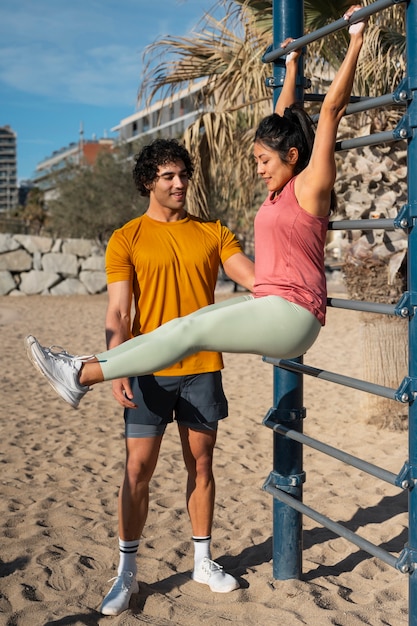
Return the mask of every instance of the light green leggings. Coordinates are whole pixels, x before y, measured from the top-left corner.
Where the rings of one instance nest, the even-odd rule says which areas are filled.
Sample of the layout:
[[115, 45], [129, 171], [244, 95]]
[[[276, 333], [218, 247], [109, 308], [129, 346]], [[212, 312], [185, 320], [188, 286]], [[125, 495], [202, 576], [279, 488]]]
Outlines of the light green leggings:
[[166, 368], [192, 354], [201, 351], [211, 351], [237, 353], [249, 353], [278, 358], [292, 358], [304, 354], [317, 338], [321, 325], [314, 315], [302, 307], [277, 296], [267, 296], [255, 299], [251, 294], [236, 298], [232, 298], [203, 308], [187, 316], [172, 320], [152, 332], [134, 338], [108, 351], [96, 355], [100, 363], [105, 380], [150, 374]]

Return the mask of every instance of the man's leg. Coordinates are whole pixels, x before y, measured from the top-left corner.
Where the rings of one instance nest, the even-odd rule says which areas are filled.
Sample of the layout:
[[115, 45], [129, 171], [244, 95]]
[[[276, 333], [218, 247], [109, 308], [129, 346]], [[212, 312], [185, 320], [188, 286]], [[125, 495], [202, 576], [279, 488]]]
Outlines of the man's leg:
[[217, 434], [217, 430], [197, 431], [185, 426], [178, 425], [181, 440], [184, 460], [188, 476], [186, 493], [187, 507], [191, 522], [193, 535], [201, 537], [210, 535], [212, 526], [215, 495], [215, 482], [212, 469], [213, 453]]
[[162, 434], [154, 437], [138, 438], [126, 438], [126, 461], [124, 478], [119, 493], [118, 507], [119, 513], [119, 553], [120, 557], [117, 577], [110, 591], [104, 599], [100, 610], [103, 615], [117, 615], [128, 608], [131, 595], [138, 592], [138, 585], [136, 579], [137, 568], [136, 563], [136, 556], [140, 538], [147, 518], [149, 501], [149, 484], [155, 469], [162, 439]]
[[118, 505], [119, 521], [119, 537], [126, 541], [138, 540], [142, 533], [147, 518], [149, 501], [149, 483], [153, 475], [156, 465], [162, 440], [162, 436], [142, 438], [127, 438], [126, 443], [126, 461], [124, 479], [120, 488]]
[[238, 581], [224, 571], [218, 564], [211, 560], [211, 553], [210, 548], [215, 496], [215, 483], [212, 468], [214, 446], [216, 441], [217, 430], [195, 430], [185, 426], [179, 425], [184, 460], [188, 475], [186, 496], [187, 500], [187, 507], [191, 522], [195, 552], [194, 557], [194, 567], [192, 577], [195, 581], [208, 585], [212, 591], [224, 593], [231, 591], [239, 587]]

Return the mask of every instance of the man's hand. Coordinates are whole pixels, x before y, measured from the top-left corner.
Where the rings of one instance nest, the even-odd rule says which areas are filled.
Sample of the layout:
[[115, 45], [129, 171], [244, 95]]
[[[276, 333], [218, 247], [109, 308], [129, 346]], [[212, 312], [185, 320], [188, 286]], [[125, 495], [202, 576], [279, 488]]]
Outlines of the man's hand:
[[113, 395], [119, 404], [125, 408], [137, 408], [137, 405], [133, 401], [133, 395], [132, 390], [130, 384], [129, 378], [124, 378], [120, 379], [112, 380], [112, 389]]

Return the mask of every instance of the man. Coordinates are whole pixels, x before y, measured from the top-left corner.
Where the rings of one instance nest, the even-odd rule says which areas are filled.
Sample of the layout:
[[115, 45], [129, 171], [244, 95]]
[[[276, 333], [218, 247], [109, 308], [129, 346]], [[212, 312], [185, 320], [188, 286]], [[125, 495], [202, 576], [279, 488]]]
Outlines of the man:
[[[106, 268], [108, 280], [108, 305], [106, 317], [107, 347], [112, 348], [139, 334], [146, 334], [168, 321], [188, 314], [214, 301], [214, 293], [220, 262], [229, 277], [249, 290], [253, 289], [253, 263], [243, 253], [235, 236], [217, 221], [205, 222], [188, 214], [185, 209], [187, 187], [194, 171], [188, 151], [175, 140], [156, 139], [137, 155], [133, 174], [136, 186], [141, 194], [150, 198], [147, 212], [113, 233], [106, 252]], [[211, 559], [210, 547], [215, 485], [212, 470], [213, 453], [219, 420], [227, 417], [227, 404], [221, 381], [222, 357], [217, 352], [199, 352], [154, 375], [112, 381], [113, 395], [125, 410], [126, 460], [125, 472], [119, 495], [119, 544], [120, 558], [117, 578], [100, 607], [104, 615], [117, 615], [128, 608], [131, 595], [138, 591], [136, 557], [140, 539], [148, 514], [149, 484], [155, 469], [166, 424], [176, 418], [188, 477], [186, 492], [187, 507], [192, 527], [194, 547], [194, 565], [192, 577], [196, 582], [207, 584], [213, 592], [227, 593], [239, 587], [238, 582]], [[131, 308], [132, 294], [134, 299], [134, 318], [131, 324]]]

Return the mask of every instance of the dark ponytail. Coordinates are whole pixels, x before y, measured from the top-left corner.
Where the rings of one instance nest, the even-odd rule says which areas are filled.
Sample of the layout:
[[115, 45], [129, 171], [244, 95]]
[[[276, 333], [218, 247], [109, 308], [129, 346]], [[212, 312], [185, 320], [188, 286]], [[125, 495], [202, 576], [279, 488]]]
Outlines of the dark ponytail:
[[293, 147], [297, 148], [299, 156], [294, 172], [295, 175], [301, 172], [308, 165], [313, 147], [314, 137], [313, 123], [311, 119], [300, 105], [294, 104], [290, 107], [285, 109], [283, 117], [275, 113], [266, 117], [261, 121], [255, 134], [255, 141], [263, 144], [278, 153], [281, 159], [286, 162], [289, 149]]
[[[295, 147], [298, 151], [298, 159], [294, 169], [294, 175], [298, 174], [305, 169], [309, 162], [313, 147], [315, 135], [313, 122], [310, 117], [298, 102], [285, 109], [283, 116], [274, 113], [264, 118], [260, 123], [255, 134], [255, 142], [260, 143], [277, 152], [283, 162], [287, 162], [288, 154], [290, 148]], [[336, 197], [332, 190], [331, 201], [331, 211], [336, 207]]]

